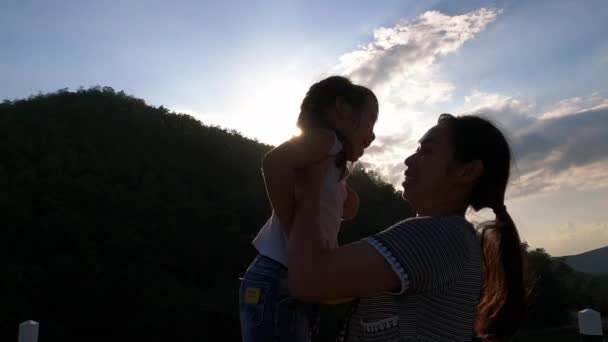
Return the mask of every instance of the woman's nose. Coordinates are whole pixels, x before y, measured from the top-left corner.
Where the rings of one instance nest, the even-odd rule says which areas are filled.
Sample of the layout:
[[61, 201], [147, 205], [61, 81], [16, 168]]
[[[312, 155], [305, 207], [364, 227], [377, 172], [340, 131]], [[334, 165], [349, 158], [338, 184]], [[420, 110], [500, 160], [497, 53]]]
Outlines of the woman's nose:
[[415, 154], [413, 154], [409, 156], [404, 160], [404, 164], [409, 167], [411, 166], [414, 158]]
[[364, 139], [363, 143], [364, 143], [365, 148], [369, 147], [375, 139], [375, 134], [372, 133], [371, 136], [368, 137]]

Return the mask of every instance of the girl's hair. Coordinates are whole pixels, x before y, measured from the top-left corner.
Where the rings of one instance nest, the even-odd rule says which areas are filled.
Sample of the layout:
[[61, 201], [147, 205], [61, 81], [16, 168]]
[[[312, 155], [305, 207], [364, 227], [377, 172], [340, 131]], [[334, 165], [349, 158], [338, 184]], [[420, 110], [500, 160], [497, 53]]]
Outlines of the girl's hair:
[[468, 204], [476, 211], [485, 208], [492, 208], [497, 219], [481, 224], [481, 243], [485, 266], [484, 286], [475, 324], [475, 332], [486, 341], [497, 341], [506, 340], [514, 334], [522, 323], [526, 310], [527, 293], [524, 274], [524, 253], [516, 227], [504, 204], [505, 192], [509, 178], [511, 155], [509, 144], [500, 130], [487, 120], [477, 116], [463, 116], [455, 117], [449, 114], [442, 114], [439, 118], [439, 123], [448, 125], [451, 133], [451, 143], [456, 160], [461, 162], [482, 161], [483, 171], [472, 191]]
[[343, 148], [336, 158], [336, 163], [338, 167], [342, 172], [342, 178], [346, 172], [346, 163], [345, 148], [350, 143], [348, 138], [329, 124], [328, 119], [328, 108], [336, 103], [336, 98], [341, 98], [351, 106], [355, 113], [361, 113], [367, 102], [370, 101], [378, 108], [378, 101], [374, 93], [366, 87], [354, 84], [347, 78], [339, 76], [331, 76], [312, 85], [309, 89], [301, 104], [301, 109], [297, 121], [297, 125], [303, 133], [305, 133], [315, 128], [321, 128], [332, 129], [343, 146]]

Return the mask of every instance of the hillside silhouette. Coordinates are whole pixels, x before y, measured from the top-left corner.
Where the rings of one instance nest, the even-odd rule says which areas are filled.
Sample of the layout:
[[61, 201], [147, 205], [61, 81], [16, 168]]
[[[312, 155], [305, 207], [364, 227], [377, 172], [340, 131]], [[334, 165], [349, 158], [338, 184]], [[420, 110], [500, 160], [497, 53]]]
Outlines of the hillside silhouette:
[[[250, 242], [270, 214], [260, 170], [261, 157], [272, 147], [241, 136], [238, 132], [205, 125], [190, 116], [147, 105], [144, 101], [108, 87], [96, 87], [72, 92], [66, 90], [0, 103], [0, 215], [3, 227], [0, 231], [0, 341], [16, 341], [18, 323], [30, 319], [40, 322], [40, 341], [111, 341], [115, 340], [178, 341], [210, 340], [219, 335], [223, 341], [240, 341], [237, 292], [239, 280], [255, 253]], [[355, 165], [349, 183], [361, 196], [361, 209], [355, 220], [346, 224], [340, 239], [345, 243], [370, 234], [413, 214], [398, 192], [373, 173]], [[344, 308], [337, 307], [325, 317], [339, 317]], [[336, 324], [331, 318], [326, 324], [328, 335]]]
[[592, 273], [608, 273], [608, 246], [596, 249], [575, 255], [563, 257], [567, 264], [574, 269], [581, 272]]

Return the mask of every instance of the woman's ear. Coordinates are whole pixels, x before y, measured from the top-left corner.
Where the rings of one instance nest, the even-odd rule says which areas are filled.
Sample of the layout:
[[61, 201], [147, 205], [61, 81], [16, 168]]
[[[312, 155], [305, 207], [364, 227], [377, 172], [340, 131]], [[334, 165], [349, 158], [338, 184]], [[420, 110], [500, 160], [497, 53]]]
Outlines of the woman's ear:
[[457, 178], [460, 182], [467, 183], [471, 183], [476, 181], [480, 178], [484, 171], [484, 166], [482, 160], [475, 160], [468, 162], [462, 164], [459, 168]]

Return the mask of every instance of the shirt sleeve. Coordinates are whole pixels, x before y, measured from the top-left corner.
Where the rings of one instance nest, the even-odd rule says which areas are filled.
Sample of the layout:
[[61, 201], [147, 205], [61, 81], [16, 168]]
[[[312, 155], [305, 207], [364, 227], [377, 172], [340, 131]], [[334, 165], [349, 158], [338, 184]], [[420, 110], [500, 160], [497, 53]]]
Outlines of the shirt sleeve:
[[401, 222], [379, 233], [364, 239], [384, 257], [400, 280], [401, 284], [400, 288], [391, 294], [400, 295], [407, 291], [416, 292], [425, 292], [440, 288], [457, 280], [459, 276], [463, 275], [467, 258], [465, 244], [461, 229], [456, 225], [450, 225], [440, 219], [428, 218], [416, 218]]

